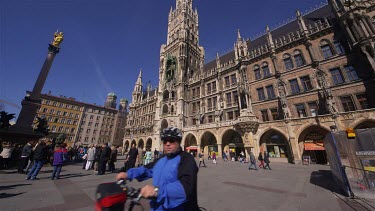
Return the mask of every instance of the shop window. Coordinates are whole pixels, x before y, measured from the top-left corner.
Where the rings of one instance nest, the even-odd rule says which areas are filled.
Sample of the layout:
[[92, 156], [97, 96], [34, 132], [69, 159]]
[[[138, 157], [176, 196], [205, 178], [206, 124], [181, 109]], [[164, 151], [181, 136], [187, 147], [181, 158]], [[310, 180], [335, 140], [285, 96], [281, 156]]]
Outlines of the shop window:
[[344, 110], [346, 112], [351, 111], [355, 111], [356, 109], [351, 97], [349, 96], [343, 96], [345, 97], [340, 97], [341, 102]]
[[334, 68], [336, 69], [331, 69], [330, 71], [332, 78], [334, 86], [335, 85], [341, 84], [344, 83], [343, 77], [341, 73], [341, 70], [338, 68]]

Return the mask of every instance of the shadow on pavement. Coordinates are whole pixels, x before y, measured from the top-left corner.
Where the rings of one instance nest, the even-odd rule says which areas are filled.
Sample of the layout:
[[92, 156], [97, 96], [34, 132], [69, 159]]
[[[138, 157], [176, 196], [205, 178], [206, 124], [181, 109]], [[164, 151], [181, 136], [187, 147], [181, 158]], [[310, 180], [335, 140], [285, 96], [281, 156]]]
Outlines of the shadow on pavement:
[[332, 174], [330, 170], [320, 170], [318, 171], [313, 171], [310, 176], [310, 183], [323, 188], [331, 191], [338, 194], [343, 195], [345, 195], [344, 194], [341, 189], [336, 186], [332, 176]]
[[74, 173], [72, 174], [70, 174], [60, 175], [60, 179], [64, 179], [77, 177], [81, 177], [91, 175], [91, 174]]
[[32, 184], [16, 184], [14, 185], [0, 186], [0, 190], [4, 190], [13, 189], [19, 186], [23, 186], [30, 185]]
[[0, 193], [0, 199], [3, 198], [7, 198], [17, 196], [23, 194], [24, 192], [20, 193], [12, 194], [3, 193]]

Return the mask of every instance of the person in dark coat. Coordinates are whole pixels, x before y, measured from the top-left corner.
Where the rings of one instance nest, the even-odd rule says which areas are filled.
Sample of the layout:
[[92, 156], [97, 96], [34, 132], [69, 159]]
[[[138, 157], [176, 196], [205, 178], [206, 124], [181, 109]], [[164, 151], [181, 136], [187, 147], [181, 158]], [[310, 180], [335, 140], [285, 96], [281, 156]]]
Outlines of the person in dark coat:
[[129, 164], [127, 165], [128, 169], [127, 170], [131, 168], [134, 168], [135, 167], [135, 163], [138, 155], [138, 151], [137, 148], [136, 148], [134, 143], [133, 142], [131, 149], [129, 151], [129, 155], [126, 161]]
[[108, 165], [109, 169], [109, 171], [113, 173], [115, 170], [115, 164], [114, 164], [117, 160], [117, 156], [118, 152], [116, 148], [114, 147], [112, 147], [111, 150], [110, 157]]
[[98, 167], [98, 171], [97, 175], [101, 175], [105, 174], [105, 170], [107, 161], [107, 156], [108, 158], [107, 153], [106, 146], [104, 143], [101, 147], [100, 155], [99, 156]]
[[258, 171], [256, 164], [256, 159], [253, 153], [254, 152], [250, 152], [250, 164], [248, 168], [250, 171], [252, 168], [253, 165], [256, 171], [257, 169]]
[[40, 140], [34, 151], [33, 160], [34, 158], [34, 164], [32, 167], [32, 168], [27, 176], [26, 180], [37, 180], [37, 176], [40, 170], [43, 166], [47, 159], [47, 155], [48, 153], [46, 145], [46, 143]]
[[264, 168], [265, 170], [268, 166], [269, 170], [272, 170], [269, 165], [270, 162], [268, 152], [265, 151], [264, 154], [264, 161], [266, 165], [265, 166]]
[[23, 147], [21, 155], [21, 159], [19, 163], [18, 172], [18, 173], [23, 174], [27, 164], [28, 164], [29, 160], [31, 157], [33, 152], [32, 149], [34, 142], [32, 141], [30, 141]]

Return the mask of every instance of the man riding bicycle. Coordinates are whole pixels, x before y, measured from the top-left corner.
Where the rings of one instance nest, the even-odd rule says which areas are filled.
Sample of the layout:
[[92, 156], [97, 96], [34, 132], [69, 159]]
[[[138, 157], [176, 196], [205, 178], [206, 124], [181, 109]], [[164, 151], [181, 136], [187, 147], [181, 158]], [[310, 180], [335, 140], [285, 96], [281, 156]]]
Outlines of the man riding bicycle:
[[194, 211], [199, 210], [197, 202], [197, 179], [198, 167], [192, 155], [182, 150], [180, 146], [182, 138], [182, 133], [178, 128], [170, 127], [163, 130], [161, 134], [161, 139], [163, 142], [164, 156], [145, 166], [130, 169], [126, 172], [119, 173], [116, 177], [117, 180], [126, 179], [130, 180], [135, 179], [142, 181], [153, 178], [153, 184], [144, 186], [140, 193], [143, 198], [152, 198], [151, 203], [150, 201], [151, 210], [163, 210]]

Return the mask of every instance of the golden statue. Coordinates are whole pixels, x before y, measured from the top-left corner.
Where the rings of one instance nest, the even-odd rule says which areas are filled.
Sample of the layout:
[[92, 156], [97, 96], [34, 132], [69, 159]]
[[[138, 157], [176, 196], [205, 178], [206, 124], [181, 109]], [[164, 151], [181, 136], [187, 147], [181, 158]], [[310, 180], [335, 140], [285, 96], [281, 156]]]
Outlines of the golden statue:
[[58, 31], [54, 33], [54, 41], [52, 43], [53, 46], [58, 47], [59, 47], [61, 43], [63, 40], [63, 32], [58, 32]]

